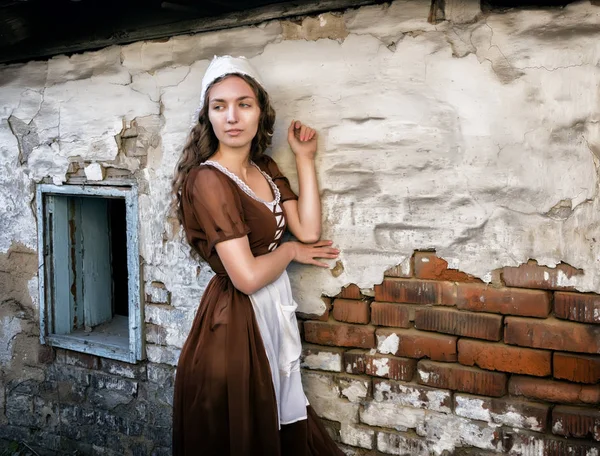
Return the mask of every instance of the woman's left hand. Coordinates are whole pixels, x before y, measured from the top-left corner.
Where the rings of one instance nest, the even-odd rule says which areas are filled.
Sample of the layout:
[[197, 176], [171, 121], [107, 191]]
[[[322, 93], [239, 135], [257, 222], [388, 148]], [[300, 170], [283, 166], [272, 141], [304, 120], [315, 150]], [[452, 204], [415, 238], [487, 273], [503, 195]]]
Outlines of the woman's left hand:
[[298, 157], [313, 159], [316, 153], [317, 147], [317, 134], [315, 130], [303, 124], [298, 120], [293, 120], [288, 129], [288, 142], [294, 154]]

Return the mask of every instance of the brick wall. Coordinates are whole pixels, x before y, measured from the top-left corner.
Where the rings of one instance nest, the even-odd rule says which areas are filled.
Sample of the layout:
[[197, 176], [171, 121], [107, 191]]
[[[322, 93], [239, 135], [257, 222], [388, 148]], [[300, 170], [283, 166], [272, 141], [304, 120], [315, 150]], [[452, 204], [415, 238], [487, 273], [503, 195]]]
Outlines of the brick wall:
[[363, 296], [356, 285], [347, 286], [335, 299], [325, 298], [329, 310], [321, 317], [302, 315], [304, 346], [303, 361], [305, 389], [313, 406], [324, 419], [330, 431], [349, 455], [370, 454], [457, 454], [598, 455], [600, 450], [600, 295], [575, 292], [564, 285], [568, 278], [581, 272], [565, 264], [552, 269], [534, 263], [496, 271], [489, 285], [459, 271], [447, 269], [447, 263], [431, 252], [417, 252], [413, 255], [411, 272], [403, 274], [397, 267], [389, 270], [381, 284], [375, 286], [374, 297]]
[[37, 364], [39, 375], [13, 379], [6, 383], [5, 412], [6, 422], [0, 424], [0, 455], [49, 456], [67, 455], [148, 456], [171, 456], [172, 406], [174, 382], [174, 368], [168, 365], [143, 362], [136, 365], [71, 351], [39, 345], [38, 359], [29, 361]]

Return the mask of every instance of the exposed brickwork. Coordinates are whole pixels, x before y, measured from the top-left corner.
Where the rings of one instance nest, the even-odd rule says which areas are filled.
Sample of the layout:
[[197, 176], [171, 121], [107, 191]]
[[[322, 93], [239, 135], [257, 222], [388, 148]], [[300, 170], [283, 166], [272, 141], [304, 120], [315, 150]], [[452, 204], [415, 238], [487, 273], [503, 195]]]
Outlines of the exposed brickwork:
[[424, 308], [415, 310], [415, 327], [422, 330], [433, 331], [450, 334], [483, 339], [496, 341], [501, 339], [502, 321], [502, 317], [498, 315], [485, 314], [459, 311], [454, 309], [436, 308]]
[[366, 360], [365, 373], [372, 376], [382, 377], [397, 380], [410, 381], [414, 375], [417, 361], [415, 359], [401, 358], [376, 354], [374, 355], [366, 354]]
[[482, 396], [475, 396], [463, 394], [454, 394], [454, 411], [459, 416], [475, 420], [482, 420], [498, 424], [532, 430], [539, 432], [544, 432], [546, 431], [550, 407], [548, 404], [537, 403], [510, 398], [493, 398]]
[[600, 323], [600, 295], [594, 294], [586, 294], [562, 292], [556, 292], [554, 295], [554, 314], [559, 318], [580, 322], [589, 323]]
[[358, 350], [351, 350], [345, 352], [343, 356], [343, 368], [345, 372], [352, 374], [365, 374], [366, 357], [366, 353], [362, 351]]
[[304, 326], [304, 332], [306, 341], [321, 345], [332, 345], [344, 347], [375, 348], [375, 327], [366, 325], [355, 325], [333, 322], [305, 321]]
[[600, 441], [600, 410], [579, 407], [565, 406], [556, 406], [552, 412], [552, 432], [557, 435], [568, 437], [574, 437], [583, 438], [590, 437], [597, 441]]
[[411, 310], [408, 305], [393, 303], [373, 302], [371, 305], [371, 323], [375, 325], [408, 328], [410, 327], [410, 316]]
[[56, 357], [54, 361], [44, 365], [44, 374], [41, 378], [13, 379], [2, 385], [2, 392], [6, 391], [6, 400], [3, 404], [2, 418], [6, 420], [0, 424], [0, 449], [8, 441], [14, 440], [18, 437], [27, 440], [30, 447], [36, 450], [26, 454], [87, 454], [152, 455], [159, 456], [171, 454], [172, 403], [174, 380], [174, 368], [167, 366], [143, 362], [131, 364], [56, 348]]
[[[413, 258], [415, 278], [408, 278], [408, 263], [388, 271], [382, 284], [375, 286], [375, 301], [360, 294], [358, 288], [349, 287], [344, 297], [338, 297], [327, 322], [303, 321], [312, 345], [308, 353], [313, 356], [302, 366], [312, 375], [330, 369], [327, 390], [320, 391], [323, 400], [312, 399], [322, 416], [339, 423], [333, 436], [348, 446], [342, 448], [349, 454], [366, 456], [376, 451], [383, 454], [437, 454], [437, 444], [423, 436], [443, 432], [450, 436], [460, 434], [461, 444], [451, 451], [464, 456], [543, 454], [547, 456], [591, 456], [600, 446], [598, 416], [600, 406], [600, 325], [589, 317], [595, 313], [597, 295], [563, 291], [570, 281], [565, 264], [554, 270], [530, 264], [516, 271], [502, 270], [508, 282], [502, 283], [500, 269], [492, 277], [494, 286], [484, 284], [462, 272], [449, 269], [447, 263], [433, 252], [416, 252]], [[375, 351], [366, 340], [374, 333]], [[370, 322], [366, 316], [365, 303], [370, 303]], [[337, 356], [339, 352], [341, 359], [341, 373]], [[528, 282], [532, 289], [522, 288]]]
[[480, 282], [480, 280], [470, 275], [454, 269], [448, 269], [448, 263], [444, 260], [436, 256], [435, 252], [416, 252], [414, 256], [414, 261], [415, 277], [423, 279], [440, 280], [455, 282]]
[[369, 323], [370, 317], [370, 305], [368, 301], [364, 300], [359, 300], [341, 299], [339, 298], [334, 300], [333, 305], [333, 316], [335, 320], [342, 322], [365, 324]]
[[332, 302], [332, 298], [322, 297], [323, 302], [325, 303], [326, 309], [322, 315], [308, 314], [300, 312], [297, 312], [297, 317], [302, 320], [311, 320], [324, 321], [328, 321]]
[[389, 269], [384, 272], [384, 276], [390, 277], [403, 278], [409, 278], [413, 276], [413, 263], [412, 259], [407, 259], [402, 263]]
[[[566, 439], [562, 437], [554, 437], [548, 434], [530, 433], [515, 429], [513, 430], [504, 428], [503, 435], [507, 452], [511, 456], [595, 456], [598, 452], [598, 443], [593, 441], [583, 441], [576, 439]], [[480, 456], [476, 454], [472, 456]]]
[[387, 278], [380, 284], [375, 286], [375, 301], [423, 304], [452, 305], [455, 303], [456, 285], [450, 282], [442, 282], [406, 279], [397, 279]]
[[552, 373], [552, 352], [511, 346], [500, 343], [495, 343], [485, 342], [467, 339], [460, 339], [458, 342], [458, 361], [462, 364], [469, 366], [475, 365], [483, 369], [546, 377]]
[[505, 321], [504, 342], [510, 344], [514, 344], [522, 346], [575, 352], [600, 354], [600, 326], [563, 321], [551, 318], [543, 320], [514, 317], [506, 317]]
[[476, 394], [497, 397], [504, 395], [506, 391], [507, 376], [503, 373], [491, 372], [479, 369], [452, 364], [442, 363], [430, 361], [419, 361], [417, 368], [418, 374], [418, 382], [425, 385]]
[[554, 377], [558, 379], [563, 379], [575, 382], [594, 384], [600, 382], [600, 356], [592, 356], [578, 355], [566, 353], [554, 352], [553, 364]]
[[304, 344], [301, 357], [301, 366], [305, 368], [337, 372], [342, 372], [343, 366], [343, 349], [335, 347], [325, 347], [314, 345]]
[[387, 353], [402, 357], [417, 358], [428, 358], [434, 360], [451, 362], [457, 360], [456, 337], [414, 330], [415, 329], [385, 329], [381, 328], [376, 330], [378, 349], [379, 353]]
[[341, 292], [336, 295], [336, 298], [349, 299], [359, 300], [365, 297], [360, 290], [358, 286], [354, 284], [350, 284], [342, 289]]
[[556, 290], [569, 290], [573, 287], [565, 283], [574, 277], [582, 274], [584, 272], [566, 264], [560, 264], [553, 268], [538, 265], [534, 263], [520, 265], [519, 267], [507, 267], [503, 268], [501, 275], [506, 286], [524, 288]]
[[401, 406], [408, 406], [419, 409], [429, 410], [446, 413], [450, 413], [452, 409], [452, 396], [451, 391], [438, 389], [411, 383], [373, 378], [372, 382], [373, 384], [373, 397], [375, 401], [380, 402], [394, 404]]
[[583, 385], [560, 381], [513, 375], [510, 379], [509, 384], [509, 393], [515, 395], [528, 397], [534, 399], [558, 403], [575, 404], [600, 404], [600, 385]]
[[457, 308], [467, 310], [496, 313], [506, 315], [513, 315], [546, 318], [550, 312], [551, 306], [550, 293], [539, 290], [530, 290], [510, 288], [495, 288], [480, 284], [457, 284]]

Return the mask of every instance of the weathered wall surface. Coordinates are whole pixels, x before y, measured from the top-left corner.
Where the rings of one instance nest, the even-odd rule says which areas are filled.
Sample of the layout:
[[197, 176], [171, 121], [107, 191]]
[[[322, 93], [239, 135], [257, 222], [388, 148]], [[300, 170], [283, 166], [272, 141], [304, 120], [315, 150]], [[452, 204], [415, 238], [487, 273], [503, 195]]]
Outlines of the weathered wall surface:
[[416, 252], [405, 271], [390, 270], [374, 291], [374, 297], [363, 296], [356, 285], [348, 286], [334, 300], [324, 299], [329, 310], [322, 316], [308, 317], [304, 323], [303, 379], [309, 399], [332, 433], [349, 455], [389, 454], [419, 456], [500, 454], [541, 456], [574, 454], [584, 456], [597, 456], [600, 446], [600, 295], [574, 292], [560, 281], [561, 275], [573, 272], [564, 264], [554, 269], [533, 264], [503, 268], [494, 278], [491, 286], [463, 272], [448, 268], [448, 263], [433, 252]]
[[[381, 281], [384, 269], [402, 262], [416, 248], [435, 248], [456, 267], [484, 279], [494, 268], [522, 263], [532, 258], [551, 267], [562, 261], [584, 270], [573, 284], [579, 289], [600, 291], [600, 279], [593, 272], [598, 256], [597, 157], [600, 153], [598, 9], [586, 2], [562, 9], [519, 11], [490, 15], [468, 26], [444, 22], [435, 26], [427, 23], [428, 3], [419, 1], [361, 8], [338, 16], [329, 14], [297, 23], [273, 21], [259, 26], [137, 44], [2, 68], [2, 120], [0, 144], [3, 159], [1, 215], [6, 227], [0, 235], [0, 251], [6, 252], [13, 241], [35, 249], [35, 226], [31, 211], [32, 183], [47, 177], [58, 183], [66, 180], [69, 164], [98, 162], [106, 167], [129, 169], [142, 184], [141, 209], [142, 249], [147, 281], [161, 280], [173, 294], [175, 307], [193, 308], [208, 275], [195, 278], [194, 265], [165, 220], [170, 178], [198, 101], [201, 76], [213, 54], [244, 54], [260, 69], [279, 113], [273, 153], [293, 180], [293, 160], [285, 141], [285, 124], [292, 118], [301, 118], [321, 131], [319, 169], [325, 215], [325, 232], [342, 250], [343, 273], [336, 277], [326, 271], [301, 268], [307, 285], [294, 281], [300, 304], [305, 311], [321, 311], [318, 294], [335, 294], [344, 284], [355, 283], [366, 289]], [[144, 129], [118, 145], [114, 138], [135, 122]]]
[[[577, 269], [556, 269], [556, 283], [574, 290], [600, 292], [599, 260], [600, 212], [598, 173], [600, 150], [600, 8], [584, 1], [561, 9], [512, 11], [467, 17], [470, 23], [446, 22], [428, 24], [429, 1], [400, 1], [295, 21], [273, 21], [256, 26], [148, 42], [0, 68], [0, 279], [0, 346], [7, 347], [0, 357], [4, 386], [27, 378], [46, 381], [48, 355], [37, 344], [36, 222], [33, 213], [35, 183], [45, 181], [60, 184], [94, 182], [99, 164], [106, 179], [125, 177], [136, 179], [140, 190], [140, 241], [144, 283], [147, 352], [148, 362], [175, 365], [201, 295], [211, 275], [207, 266], [193, 262], [174, 222], [166, 218], [172, 172], [187, 134], [199, 97], [201, 78], [213, 54], [246, 55], [257, 66], [273, 99], [278, 118], [272, 154], [295, 183], [294, 160], [285, 141], [285, 127], [292, 117], [302, 119], [320, 132], [319, 175], [324, 207], [324, 236], [333, 239], [343, 252], [335, 272], [292, 265], [289, 270], [301, 311], [316, 314], [325, 311], [320, 294], [335, 295], [343, 286], [354, 282], [368, 295], [392, 265], [406, 273], [414, 249], [433, 249], [453, 267], [489, 282], [498, 268], [518, 265], [532, 259], [552, 267], [564, 261]], [[0, 388], [0, 405], [8, 393], [26, 394], [12, 388]], [[149, 381], [143, 371], [138, 381]], [[0, 426], [8, 417], [0, 413]]]

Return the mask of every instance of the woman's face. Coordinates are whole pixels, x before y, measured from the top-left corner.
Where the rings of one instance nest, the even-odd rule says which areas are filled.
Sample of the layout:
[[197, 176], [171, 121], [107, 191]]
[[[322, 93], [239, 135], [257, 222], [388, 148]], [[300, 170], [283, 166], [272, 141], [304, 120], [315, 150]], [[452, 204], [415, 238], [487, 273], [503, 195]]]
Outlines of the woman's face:
[[208, 116], [215, 134], [221, 144], [233, 148], [242, 148], [250, 145], [257, 132], [261, 113], [256, 96], [250, 85], [241, 78], [236, 76], [230, 76], [212, 86], [208, 94]]

